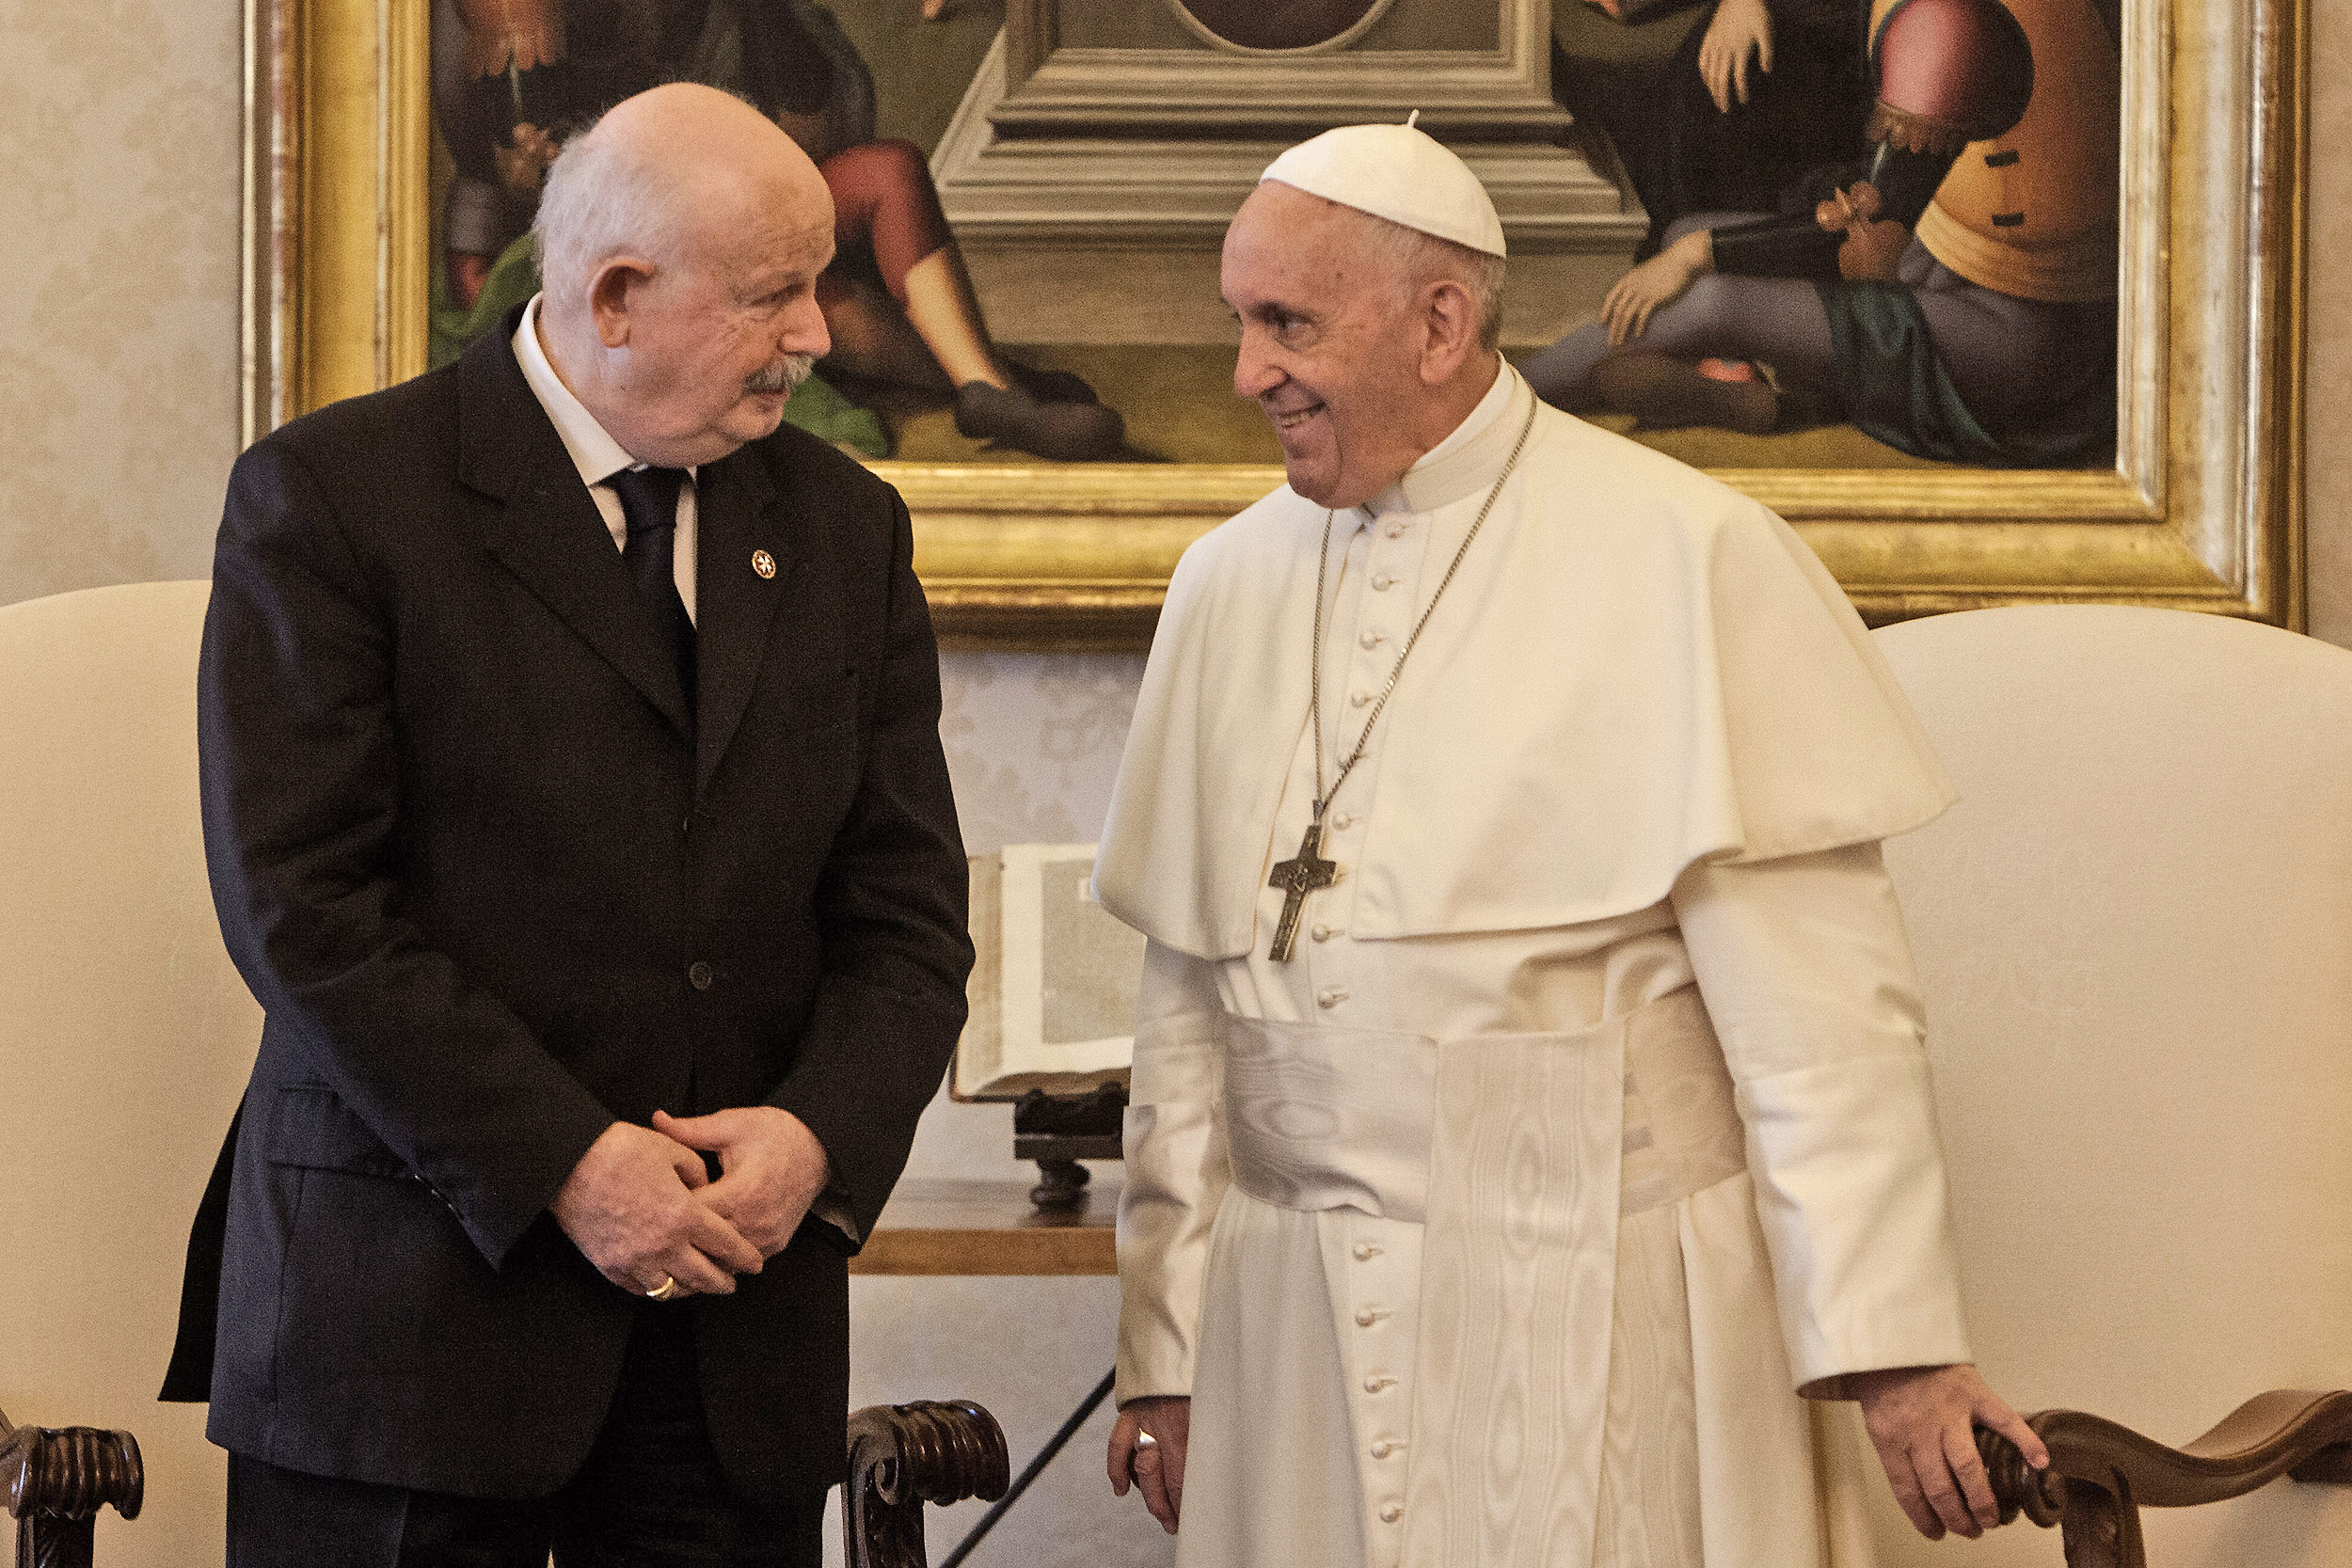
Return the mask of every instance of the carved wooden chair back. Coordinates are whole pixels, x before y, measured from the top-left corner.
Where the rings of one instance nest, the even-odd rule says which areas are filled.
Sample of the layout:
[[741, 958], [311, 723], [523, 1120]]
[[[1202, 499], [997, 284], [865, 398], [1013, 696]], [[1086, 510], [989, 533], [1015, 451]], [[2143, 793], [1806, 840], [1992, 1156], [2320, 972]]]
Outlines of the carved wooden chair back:
[[220, 1562], [223, 1461], [201, 1437], [203, 1409], [154, 1402], [173, 1333], [187, 1227], [253, 1055], [261, 1017], [223, 952], [206, 887], [198, 809], [194, 675], [208, 584], [199, 581], [104, 588], [0, 608], [0, 1226], [10, 1289], [0, 1292], [0, 1409], [31, 1428], [124, 1428], [136, 1433], [148, 1466], [144, 1516], [128, 1527], [109, 1510], [99, 1521], [99, 1560], [112, 1568]]
[[[2352, 1387], [2352, 653], [2272, 628], [2173, 610], [2042, 606], [1963, 613], [1894, 626], [1876, 634], [1963, 797], [1940, 821], [1887, 846], [1920, 967], [1976, 1351], [1989, 1378], [2021, 1408], [2094, 1411], [2167, 1444], [2185, 1444], [2261, 1390]], [[2297, 1568], [2352, 1561], [2352, 1491], [2280, 1480], [2233, 1501], [2144, 1513], [2148, 1560], [2161, 1568]], [[2014, 1527], [1967, 1551], [1972, 1568], [2058, 1562], [2058, 1540]], [[1952, 1548], [1919, 1542], [1884, 1503], [1873, 1526], [1886, 1567], [1960, 1560]]]
[[843, 1491], [841, 1516], [846, 1568], [928, 1568], [924, 1510], [926, 1503], [945, 1506], [972, 1497], [993, 1501], [1004, 1497], [1009, 1483], [1009, 1449], [1001, 1428], [990, 1411], [969, 1401], [925, 1401], [908, 1404], [867, 1406], [850, 1415], [848, 1432], [848, 1477]]

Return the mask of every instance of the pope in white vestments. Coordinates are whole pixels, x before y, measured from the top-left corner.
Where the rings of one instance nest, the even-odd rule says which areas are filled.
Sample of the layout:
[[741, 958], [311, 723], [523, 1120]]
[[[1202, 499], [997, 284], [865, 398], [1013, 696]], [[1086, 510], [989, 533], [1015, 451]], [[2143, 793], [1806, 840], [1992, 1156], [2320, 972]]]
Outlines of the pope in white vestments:
[[1127, 1128], [1114, 1481], [1139, 1480], [1187, 1568], [1814, 1568], [1865, 1558], [1807, 1398], [1860, 1397], [1899, 1497], [1923, 1530], [1976, 1532], [1992, 1517], [1968, 1433], [1972, 1417], [2042, 1449], [1968, 1362], [1916, 988], [1878, 842], [1935, 816], [1951, 793], [1900, 694], [1833, 578], [1778, 517], [1695, 471], [1544, 405], [1493, 350], [1502, 231], [1474, 177], [1422, 133], [1391, 125], [1336, 131], [1279, 159], [1228, 237], [1224, 292], [1244, 325], [1236, 386], [1275, 418], [1293, 482], [1195, 544], [1171, 581], [1097, 864], [1097, 896], [1149, 938]]

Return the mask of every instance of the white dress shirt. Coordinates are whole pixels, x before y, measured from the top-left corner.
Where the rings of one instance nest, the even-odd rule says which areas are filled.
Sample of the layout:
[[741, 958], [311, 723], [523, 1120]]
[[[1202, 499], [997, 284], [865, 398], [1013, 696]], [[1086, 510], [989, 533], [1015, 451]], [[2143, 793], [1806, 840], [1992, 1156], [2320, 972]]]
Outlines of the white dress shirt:
[[[610, 481], [619, 471], [648, 467], [629, 454], [596, 420], [565, 385], [547, 356], [536, 327], [543, 294], [536, 294], [527, 305], [512, 342], [528, 384], [554, 425], [619, 549], [627, 545], [627, 522], [619, 497]], [[696, 469], [690, 467], [679, 490], [674, 554], [674, 579], [690, 622], [696, 618]]]

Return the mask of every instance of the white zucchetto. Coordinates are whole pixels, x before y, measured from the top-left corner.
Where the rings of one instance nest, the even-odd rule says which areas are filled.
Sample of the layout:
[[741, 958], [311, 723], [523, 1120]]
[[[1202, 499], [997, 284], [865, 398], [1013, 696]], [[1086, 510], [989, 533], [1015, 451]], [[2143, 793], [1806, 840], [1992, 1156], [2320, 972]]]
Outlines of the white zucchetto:
[[1461, 158], [1409, 123], [1352, 125], [1334, 129], [1287, 150], [1265, 169], [1260, 182], [1274, 181], [1495, 257], [1505, 255], [1504, 232], [1490, 198]]

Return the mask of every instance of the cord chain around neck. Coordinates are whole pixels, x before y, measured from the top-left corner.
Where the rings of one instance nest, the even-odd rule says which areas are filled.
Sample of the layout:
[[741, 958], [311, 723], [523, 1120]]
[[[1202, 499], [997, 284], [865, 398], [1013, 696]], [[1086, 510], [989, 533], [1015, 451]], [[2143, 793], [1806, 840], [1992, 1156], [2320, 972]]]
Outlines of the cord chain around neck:
[[1405, 664], [1520, 458], [1538, 409], [1531, 406], [1512, 451], [1431, 598], [1410, 632], [1352, 750], [1327, 791], [1324, 787], [1323, 729], [1320, 713], [1320, 671], [1323, 641], [1325, 593], [1329, 547], [1336, 509], [1327, 509], [1319, 560], [1311, 666], [1311, 722], [1313, 734], [1316, 794], [1312, 803], [1313, 821], [1319, 825], [1327, 807], [1365, 752], [1369, 737], [1395, 689]]

